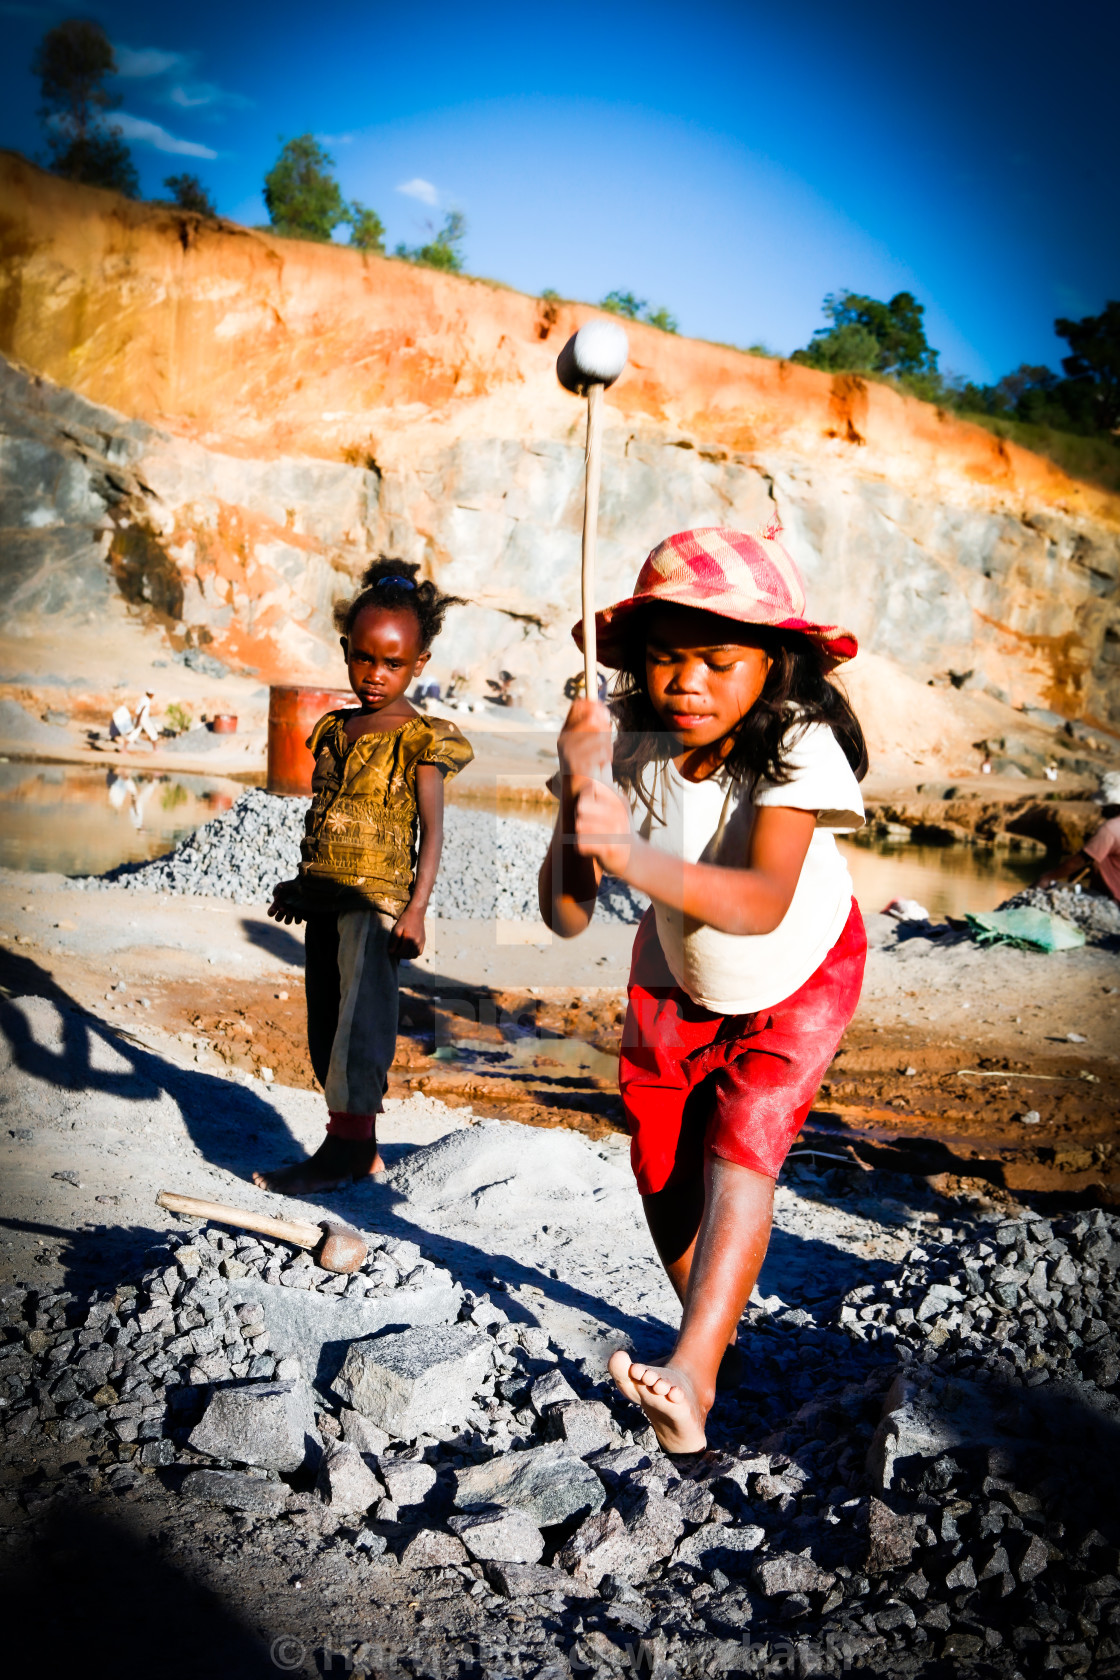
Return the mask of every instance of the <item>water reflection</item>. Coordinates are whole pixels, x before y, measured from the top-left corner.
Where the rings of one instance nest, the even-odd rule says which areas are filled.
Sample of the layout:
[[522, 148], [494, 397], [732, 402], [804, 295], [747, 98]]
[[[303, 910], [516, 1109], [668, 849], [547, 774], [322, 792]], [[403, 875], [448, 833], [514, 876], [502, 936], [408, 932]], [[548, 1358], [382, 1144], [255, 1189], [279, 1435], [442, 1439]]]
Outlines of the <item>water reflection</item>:
[[143, 861], [164, 853], [221, 810], [228, 809], [241, 790], [240, 784], [227, 778], [171, 773], [149, 773], [21, 761], [0, 764], [0, 867], [75, 875], [101, 873], [125, 861]]
[[[228, 778], [19, 761], [0, 763], [0, 867], [80, 875], [101, 873], [125, 861], [145, 860], [165, 853], [196, 828], [233, 803], [244, 785]], [[935, 919], [992, 908], [1039, 874], [1042, 858], [959, 845], [939, 846], [875, 839], [859, 842], [839, 840], [863, 911], [879, 911], [894, 898], [912, 898], [922, 903]], [[472, 809], [484, 808], [541, 825], [541, 844], [553, 818], [553, 808], [470, 801]]]
[[838, 842], [853, 879], [857, 901], [864, 912], [881, 911], [894, 898], [911, 898], [921, 903], [935, 920], [991, 909], [1038, 877], [1044, 866], [1043, 856], [955, 844], [942, 846], [876, 839], [856, 841], [839, 838]]

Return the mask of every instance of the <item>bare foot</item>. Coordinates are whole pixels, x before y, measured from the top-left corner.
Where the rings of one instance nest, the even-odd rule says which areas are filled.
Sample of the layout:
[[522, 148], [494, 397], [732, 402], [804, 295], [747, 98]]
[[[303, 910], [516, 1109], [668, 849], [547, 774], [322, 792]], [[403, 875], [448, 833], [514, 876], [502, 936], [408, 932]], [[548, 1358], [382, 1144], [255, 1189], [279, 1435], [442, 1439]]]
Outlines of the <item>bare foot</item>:
[[345, 1187], [370, 1175], [384, 1170], [384, 1163], [378, 1151], [375, 1139], [353, 1140], [328, 1136], [309, 1159], [269, 1173], [254, 1172], [251, 1179], [259, 1187], [293, 1196], [321, 1193]]
[[707, 1410], [700, 1402], [690, 1381], [683, 1371], [671, 1366], [655, 1367], [633, 1359], [623, 1350], [618, 1350], [610, 1358], [607, 1369], [625, 1397], [642, 1407], [664, 1451], [671, 1453], [688, 1453], [702, 1451], [706, 1445], [704, 1426]]

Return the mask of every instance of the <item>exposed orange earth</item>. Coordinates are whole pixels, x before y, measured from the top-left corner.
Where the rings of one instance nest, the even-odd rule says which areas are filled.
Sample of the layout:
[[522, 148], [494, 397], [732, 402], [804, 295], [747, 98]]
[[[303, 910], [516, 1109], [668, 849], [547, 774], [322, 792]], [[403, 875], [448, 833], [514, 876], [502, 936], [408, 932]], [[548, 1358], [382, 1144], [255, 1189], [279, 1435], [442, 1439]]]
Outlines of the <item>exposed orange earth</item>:
[[[0, 153], [0, 348], [90, 399], [233, 453], [298, 452], [339, 460], [361, 443], [360, 428], [372, 411], [420, 403], [453, 426], [456, 410], [490, 396], [545, 402], [577, 422], [576, 410], [555, 386], [555, 351], [589, 314], [586, 305], [561, 304], [556, 308], [491, 282], [450, 276], [394, 259], [274, 235], [74, 185], [37, 169], [12, 153]], [[817, 453], [827, 444], [867, 449], [863, 469], [888, 466], [928, 485], [943, 477], [961, 478], [1067, 511], [1082, 510], [1120, 523], [1120, 499], [1070, 479], [1054, 464], [965, 421], [852, 374], [837, 376], [628, 323], [631, 352], [629, 371], [605, 400], [622, 414], [675, 425], [689, 435], [739, 452], [778, 447]]]
[[[408, 557], [472, 602], [441, 637], [431, 675], [465, 671], [477, 693], [499, 668], [513, 672], [528, 708], [557, 712], [564, 680], [578, 663], [567, 632], [576, 614], [582, 483], [583, 406], [560, 389], [553, 368], [560, 344], [593, 310], [330, 245], [298, 241], [65, 182], [8, 153], [0, 153], [0, 350], [8, 359], [10, 428], [45, 448], [44, 484], [78, 454], [96, 495], [108, 463], [121, 488], [98, 526], [60, 538], [67, 515], [35, 506], [12, 539], [26, 556], [8, 628], [29, 641], [49, 634], [60, 565], [104, 591], [105, 550], [132, 617], [269, 680], [339, 680], [330, 608], [376, 551]], [[607, 396], [600, 567], [603, 600], [626, 593], [651, 543], [690, 524], [783, 522], [818, 616], [853, 627], [864, 650], [850, 677], [877, 759], [900, 782], [976, 769], [975, 739], [1004, 734], [1011, 706], [1032, 704], [1118, 730], [1120, 498], [1069, 477], [1053, 463], [886, 386], [628, 324], [631, 363]], [[948, 670], [976, 674], [971, 694], [948, 690]], [[98, 620], [112, 634], [107, 600]]]

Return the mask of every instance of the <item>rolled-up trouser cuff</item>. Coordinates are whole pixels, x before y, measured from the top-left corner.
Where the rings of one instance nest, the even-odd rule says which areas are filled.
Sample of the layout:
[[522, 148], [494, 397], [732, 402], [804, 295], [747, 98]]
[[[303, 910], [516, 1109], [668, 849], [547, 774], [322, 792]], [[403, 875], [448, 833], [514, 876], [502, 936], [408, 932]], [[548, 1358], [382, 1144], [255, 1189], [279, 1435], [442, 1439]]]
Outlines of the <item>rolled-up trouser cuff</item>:
[[364, 1141], [372, 1138], [375, 1130], [376, 1114], [362, 1114], [330, 1110], [328, 1117], [326, 1135], [352, 1141]]

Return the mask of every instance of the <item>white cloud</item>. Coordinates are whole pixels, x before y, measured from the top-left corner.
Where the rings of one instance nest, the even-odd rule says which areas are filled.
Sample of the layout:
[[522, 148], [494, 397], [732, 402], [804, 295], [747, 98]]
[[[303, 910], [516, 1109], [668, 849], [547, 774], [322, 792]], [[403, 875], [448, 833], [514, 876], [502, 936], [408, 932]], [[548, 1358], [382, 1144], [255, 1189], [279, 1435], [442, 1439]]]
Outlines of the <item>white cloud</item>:
[[437, 207], [439, 200], [438, 189], [430, 182], [420, 177], [416, 177], [397, 186], [395, 190], [403, 195], [407, 196], [433, 207]]
[[179, 83], [170, 88], [167, 95], [168, 101], [181, 109], [188, 110], [212, 106], [226, 105], [238, 108], [248, 108], [253, 102], [242, 95], [226, 91], [214, 84], [203, 82], [190, 83]]
[[118, 44], [114, 49], [117, 63], [117, 74], [123, 78], [142, 79], [160, 76], [186, 63], [183, 55], [150, 47], [137, 49]]
[[111, 121], [126, 139], [148, 144], [162, 152], [212, 160], [219, 156], [217, 152], [201, 144], [174, 136], [157, 124], [122, 111], [114, 114]]

